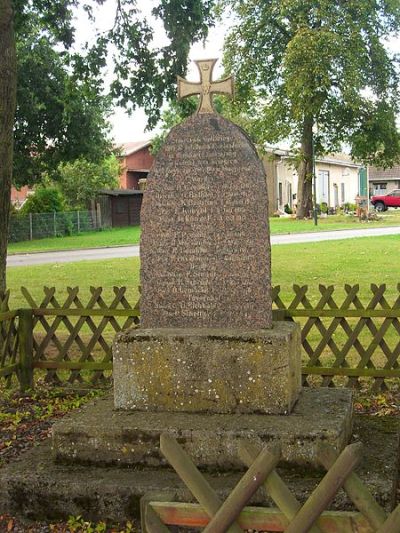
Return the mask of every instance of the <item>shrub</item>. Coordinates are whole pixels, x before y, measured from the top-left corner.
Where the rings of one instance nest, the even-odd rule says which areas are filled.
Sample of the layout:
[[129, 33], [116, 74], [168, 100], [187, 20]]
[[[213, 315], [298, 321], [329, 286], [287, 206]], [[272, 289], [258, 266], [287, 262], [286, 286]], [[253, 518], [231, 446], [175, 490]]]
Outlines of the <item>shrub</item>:
[[20, 214], [39, 213], [51, 213], [64, 211], [65, 207], [65, 198], [59, 189], [55, 187], [39, 187], [32, 196], [29, 196], [20, 210]]
[[357, 207], [356, 204], [347, 202], [343, 205], [343, 209], [345, 213], [349, 212], [353, 212], [356, 211]]

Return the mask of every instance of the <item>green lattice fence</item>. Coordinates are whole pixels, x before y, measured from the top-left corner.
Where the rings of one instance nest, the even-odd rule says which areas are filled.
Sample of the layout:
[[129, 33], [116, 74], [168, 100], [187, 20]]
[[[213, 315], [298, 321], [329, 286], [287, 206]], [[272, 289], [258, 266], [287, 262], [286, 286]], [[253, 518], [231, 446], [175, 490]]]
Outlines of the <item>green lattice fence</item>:
[[11, 382], [12, 376], [15, 374], [18, 368], [18, 363], [17, 359], [18, 355], [18, 311], [9, 311], [8, 305], [9, 299], [9, 292], [7, 292], [4, 298], [0, 300], [0, 378], [5, 378], [8, 386]]
[[[320, 285], [316, 288], [294, 285], [289, 291], [277, 286], [273, 287], [274, 318], [299, 321], [302, 329], [303, 365], [303, 382], [328, 386], [358, 386], [363, 379], [373, 380], [375, 388], [385, 388], [391, 381], [400, 377], [399, 357], [400, 353], [400, 285], [390, 290], [384, 285], [373, 285], [362, 289], [357, 285], [340, 287]], [[126, 287], [114, 287], [111, 293], [100, 287], [84, 291], [76, 287], [57, 292], [55, 288], [46, 287], [39, 298], [25, 288], [21, 288], [27, 309], [2, 313], [0, 317], [2, 346], [0, 364], [1, 376], [9, 376], [19, 362], [17, 329], [22, 332], [19, 350], [26, 365], [31, 354], [32, 368], [44, 372], [47, 380], [57, 383], [66, 382], [101, 382], [108, 379], [112, 370], [112, 341], [117, 331], [139, 323], [139, 307], [137, 301], [131, 301]]]

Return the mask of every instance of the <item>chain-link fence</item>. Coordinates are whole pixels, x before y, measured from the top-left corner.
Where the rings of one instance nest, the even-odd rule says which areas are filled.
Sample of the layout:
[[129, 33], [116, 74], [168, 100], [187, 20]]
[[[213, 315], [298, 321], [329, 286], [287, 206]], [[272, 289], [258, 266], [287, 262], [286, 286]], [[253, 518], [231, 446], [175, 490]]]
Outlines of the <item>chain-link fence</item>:
[[60, 237], [93, 230], [101, 229], [101, 221], [99, 215], [94, 211], [73, 211], [69, 212], [39, 213], [33, 213], [25, 215], [13, 215], [10, 217], [9, 238], [9, 242], [18, 242], [28, 240], [39, 239], [49, 237]]

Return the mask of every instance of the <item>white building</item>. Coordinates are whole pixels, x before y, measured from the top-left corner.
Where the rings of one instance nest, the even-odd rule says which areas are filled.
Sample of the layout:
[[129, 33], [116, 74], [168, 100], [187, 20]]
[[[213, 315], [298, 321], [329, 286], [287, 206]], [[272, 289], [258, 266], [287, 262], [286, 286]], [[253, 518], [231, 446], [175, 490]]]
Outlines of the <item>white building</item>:
[[[360, 175], [361, 165], [354, 163], [347, 154], [333, 154], [325, 157], [316, 159], [316, 198], [317, 204], [326, 203], [328, 207], [337, 208], [346, 203], [355, 203], [355, 197], [364, 191], [363, 176]], [[298, 177], [294, 162], [294, 155], [288, 150], [270, 148], [263, 159], [264, 165], [266, 171], [269, 197], [269, 205], [270, 213], [283, 209], [286, 204], [291, 208], [296, 205]]]

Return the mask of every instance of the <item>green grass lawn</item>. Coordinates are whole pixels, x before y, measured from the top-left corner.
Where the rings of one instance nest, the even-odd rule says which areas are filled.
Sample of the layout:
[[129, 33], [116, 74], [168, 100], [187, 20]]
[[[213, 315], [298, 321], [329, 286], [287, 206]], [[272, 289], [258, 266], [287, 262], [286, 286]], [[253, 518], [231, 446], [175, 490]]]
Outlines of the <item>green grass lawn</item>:
[[[273, 246], [272, 253], [273, 285], [281, 285], [285, 298], [289, 297], [290, 289], [293, 283], [301, 285], [306, 284], [312, 287], [312, 291], [317, 297], [319, 284], [329, 285], [333, 284], [343, 288], [345, 283], [352, 284], [359, 283], [366, 295], [370, 283], [387, 283], [394, 295], [396, 285], [400, 280], [400, 236], [380, 236], [348, 240]], [[74, 263], [60, 263], [23, 267], [9, 267], [8, 272], [8, 285], [12, 293], [12, 307], [19, 307], [25, 305], [19, 287], [26, 286], [38, 300], [43, 293], [42, 286], [53, 286], [63, 292], [67, 286], [80, 286], [84, 301], [89, 296], [89, 286], [103, 286], [110, 300], [113, 286], [129, 286], [129, 300], [133, 302], [138, 296], [137, 289], [139, 282], [139, 258], [128, 258], [99, 261], [85, 261]]]
[[[140, 239], [140, 226], [133, 227], [117, 228], [98, 232], [94, 231], [61, 238], [50, 238], [9, 244], [9, 254], [59, 250], [64, 250], [113, 246], [138, 244]], [[271, 234], [281, 234], [348, 229], [369, 228], [376, 228], [384, 226], [393, 226], [400, 225], [400, 211], [391, 210], [381, 216], [379, 221], [360, 222], [358, 218], [344, 215], [337, 215], [319, 219], [317, 227], [312, 220], [298, 220], [291, 218], [270, 218]]]
[[[333, 297], [339, 308], [345, 297], [344, 284], [360, 285], [359, 297], [365, 306], [372, 298], [370, 283], [387, 285], [385, 297], [390, 306], [399, 297], [400, 269], [400, 236], [381, 236], [347, 240], [273, 246], [272, 252], [273, 285], [281, 285], [280, 296], [287, 306], [293, 299], [293, 284], [309, 285], [308, 298], [314, 305], [320, 298], [319, 285], [336, 285]], [[127, 286], [126, 298], [132, 306], [138, 299], [140, 258], [128, 258], [111, 260], [53, 264], [25, 267], [9, 267], [8, 272], [8, 285], [11, 290], [10, 308], [29, 307], [21, 294], [20, 287], [26, 286], [39, 306], [43, 296], [43, 285], [57, 287], [56, 298], [60, 305], [65, 301], [68, 295], [66, 287], [80, 287], [79, 299], [84, 307], [90, 299], [90, 286], [103, 287], [103, 300], [108, 306], [114, 297], [112, 287]], [[332, 339], [340, 349], [348, 341], [348, 336], [340, 326], [332, 335]], [[381, 349], [377, 347], [372, 357], [372, 363], [380, 369], [388, 362]], [[385, 333], [385, 342], [392, 347], [398, 344], [398, 332], [391, 326]], [[334, 361], [334, 356], [328, 345], [320, 357], [321, 365], [330, 366]], [[315, 347], [320, 342], [321, 336], [317, 328], [313, 328], [307, 335], [308, 342]], [[353, 367], [359, 363], [360, 357], [353, 347], [346, 357], [347, 364]], [[369, 328], [364, 328], [358, 339], [367, 348], [372, 340]], [[86, 323], [80, 331], [80, 337], [88, 343], [92, 336], [92, 329]], [[62, 342], [68, 339], [67, 327], [62, 323], [57, 326], [57, 336]], [[103, 332], [104, 338], [111, 343], [116, 331], [109, 324]], [[104, 356], [102, 347], [97, 343], [92, 350], [95, 359], [101, 361]], [[80, 359], [80, 350], [75, 345], [70, 348], [70, 357]], [[46, 332], [36, 328], [37, 338], [45, 338]], [[50, 358], [58, 353], [53, 347], [46, 355]], [[326, 328], [332, 322], [331, 318], [321, 319]], [[380, 328], [384, 319], [375, 319], [375, 325]], [[336, 384], [342, 383], [345, 378], [334, 378]], [[71, 316], [71, 324], [75, 325], [79, 319]], [[358, 319], [348, 319], [353, 328]], [[303, 350], [303, 363], [307, 364], [308, 358]], [[93, 322], [99, 324], [102, 317], [96, 317]], [[305, 319], [299, 317], [298, 322], [304, 325]]]
[[270, 226], [272, 234], [305, 233], [304, 232], [326, 231], [369, 228], [376, 228], [384, 226], [396, 226], [400, 225], [400, 210], [390, 210], [379, 216], [379, 220], [366, 222], [360, 222], [357, 217], [348, 215], [334, 215], [319, 219], [316, 227], [313, 220], [298, 220], [290, 217], [270, 218]]
[[117, 228], [101, 231], [94, 231], [82, 233], [77, 235], [53, 238], [48, 238], [30, 241], [26, 241], [15, 243], [9, 243], [8, 250], [9, 254], [21, 253], [40, 252], [56, 250], [68, 250], [86, 248], [91, 248], [126, 245], [138, 244], [140, 239], [140, 226]]

